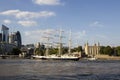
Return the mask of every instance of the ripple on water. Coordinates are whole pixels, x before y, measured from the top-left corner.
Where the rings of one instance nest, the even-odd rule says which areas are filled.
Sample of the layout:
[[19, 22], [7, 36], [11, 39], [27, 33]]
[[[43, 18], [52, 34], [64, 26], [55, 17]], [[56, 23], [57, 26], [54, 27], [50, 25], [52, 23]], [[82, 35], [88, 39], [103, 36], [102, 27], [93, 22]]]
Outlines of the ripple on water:
[[42, 79], [47, 80], [120, 80], [120, 68], [119, 70], [120, 65], [119, 63], [120, 61], [101, 61], [103, 60], [97, 61], [48, 61], [32, 60], [26, 59], [28, 60], [9, 60], [5, 59], [7, 60], [0, 60], [0, 80], [44, 80]]
[[9, 76], [5, 77], [7, 76], [3, 77], [4, 76], [0, 77], [0, 80], [120, 80], [120, 75], [113, 75], [115, 74], [110, 75], [106, 74], [107, 75], [101, 75], [87, 74], [80, 74], [76, 75], [25, 75], [13, 76]]

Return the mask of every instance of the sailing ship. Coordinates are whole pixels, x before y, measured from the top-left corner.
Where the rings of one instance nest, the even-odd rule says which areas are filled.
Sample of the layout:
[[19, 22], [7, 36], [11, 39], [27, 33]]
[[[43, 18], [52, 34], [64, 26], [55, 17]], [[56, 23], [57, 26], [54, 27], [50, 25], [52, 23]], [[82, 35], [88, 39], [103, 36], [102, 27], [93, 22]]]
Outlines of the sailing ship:
[[34, 58], [44, 60], [72, 60], [76, 61], [79, 60], [79, 57], [72, 56], [64, 55], [58, 56], [54, 55], [44, 56], [40, 56], [36, 55], [32, 57]]
[[[69, 41], [69, 45], [68, 54], [66, 54], [62, 55], [62, 44], [63, 46], [62, 40], [63, 36], [62, 38], [62, 31], [60, 28], [59, 35], [59, 40], [58, 47], [59, 45], [58, 50], [59, 51], [58, 55], [49, 55], [49, 49], [47, 44], [46, 49], [46, 55], [44, 56], [34, 55], [31, 57], [44, 60], [75, 60], [76, 61], [80, 59], [80, 58], [81, 57], [72, 55], [71, 50], [71, 30], [70, 32]], [[49, 37], [46, 38], [48, 38], [47, 40], [49, 43]]]

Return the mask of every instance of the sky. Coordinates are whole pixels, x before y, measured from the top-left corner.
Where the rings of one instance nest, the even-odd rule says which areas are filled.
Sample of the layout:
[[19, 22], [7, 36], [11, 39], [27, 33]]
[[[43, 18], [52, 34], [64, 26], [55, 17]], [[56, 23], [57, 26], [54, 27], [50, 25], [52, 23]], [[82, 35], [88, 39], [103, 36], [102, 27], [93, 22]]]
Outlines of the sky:
[[67, 44], [69, 37], [69, 32], [71, 29], [72, 41], [72, 45], [76, 46], [78, 45], [82, 45], [82, 46], [87, 42], [91, 45], [98, 42], [102, 45], [119, 46], [120, 44], [120, 4], [120, 0], [0, 0], [0, 23], [1, 27], [3, 23], [5, 25], [9, 28], [9, 32], [12, 33], [10, 32], [20, 31], [21, 33], [22, 39], [22, 43], [25, 44], [34, 44], [38, 42], [45, 43], [46, 41], [46, 36], [49, 37], [53, 37], [50, 39], [52, 43], [53, 42], [59, 41], [55, 37], [59, 32], [60, 28], [61, 29], [63, 30], [62, 34], [64, 37], [63, 41], [67, 46]]

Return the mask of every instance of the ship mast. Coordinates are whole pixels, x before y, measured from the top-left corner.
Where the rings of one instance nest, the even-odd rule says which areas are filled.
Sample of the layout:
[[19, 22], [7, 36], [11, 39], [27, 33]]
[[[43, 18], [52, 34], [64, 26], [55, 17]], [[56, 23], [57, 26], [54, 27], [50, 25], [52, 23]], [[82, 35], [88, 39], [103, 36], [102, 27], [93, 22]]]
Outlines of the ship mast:
[[45, 37], [47, 38], [46, 49], [45, 55], [48, 56], [49, 52], [49, 42], [50, 38], [49, 37]]
[[48, 56], [49, 52], [49, 46], [51, 43], [50, 44], [50, 39], [52, 39], [52, 37], [48, 36], [49, 35], [51, 35], [49, 33], [45, 32], [45, 34], [48, 34], [46, 37], [42, 37], [47, 39], [46, 46], [45, 56]]
[[71, 53], [71, 45], [72, 41], [71, 40], [71, 31], [70, 29], [69, 40], [69, 47], [68, 52], [70, 56]]
[[65, 32], [61, 29], [59, 30], [58, 31], [59, 35], [56, 35], [56, 38], [57, 36], [59, 41], [57, 42], [58, 46], [58, 56], [61, 56], [62, 52], [62, 48], [63, 44], [62, 41], [63, 35], [62, 37], [62, 32]]
[[60, 29], [59, 34], [59, 57], [61, 55], [62, 51], [62, 29]]

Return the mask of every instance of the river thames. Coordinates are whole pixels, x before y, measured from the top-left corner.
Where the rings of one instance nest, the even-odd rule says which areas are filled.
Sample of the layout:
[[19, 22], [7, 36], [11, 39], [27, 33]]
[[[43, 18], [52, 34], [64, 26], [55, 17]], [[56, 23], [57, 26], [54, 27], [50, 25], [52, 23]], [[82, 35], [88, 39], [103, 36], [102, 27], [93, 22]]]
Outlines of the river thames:
[[120, 60], [113, 60], [115, 61], [109, 60], [103, 60], [89, 61], [85, 60], [73, 61], [44, 61], [40, 60], [24, 59], [0, 59], [0, 80], [120, 80]]

